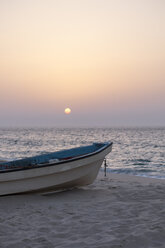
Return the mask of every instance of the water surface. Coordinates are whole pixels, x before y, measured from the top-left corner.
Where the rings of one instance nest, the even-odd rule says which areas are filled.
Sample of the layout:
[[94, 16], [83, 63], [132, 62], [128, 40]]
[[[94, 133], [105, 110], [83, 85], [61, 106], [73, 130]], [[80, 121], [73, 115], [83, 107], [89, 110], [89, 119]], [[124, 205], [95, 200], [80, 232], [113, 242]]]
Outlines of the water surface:
[[0, 128], [0, 159], [9, 160], [18, 159], [55, 151], [57, 150], [71, 148], [76, 146], [87, 145], [96, 142], [113, 141], [113, 151], [107, 156], [108, 170], [109, 172], [118, 173], [130, 174], [150, 177], [165, 178], [165, 128]]

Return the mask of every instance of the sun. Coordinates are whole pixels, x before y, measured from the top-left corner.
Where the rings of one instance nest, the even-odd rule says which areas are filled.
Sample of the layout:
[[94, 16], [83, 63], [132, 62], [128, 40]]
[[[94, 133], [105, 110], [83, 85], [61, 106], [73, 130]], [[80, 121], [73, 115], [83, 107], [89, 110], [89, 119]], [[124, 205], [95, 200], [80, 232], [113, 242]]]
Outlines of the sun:
[[65, 108], [64, 112], [66, 113], [64, 114], [70, 114], [71, 113], [71, 109], [69, 108]]

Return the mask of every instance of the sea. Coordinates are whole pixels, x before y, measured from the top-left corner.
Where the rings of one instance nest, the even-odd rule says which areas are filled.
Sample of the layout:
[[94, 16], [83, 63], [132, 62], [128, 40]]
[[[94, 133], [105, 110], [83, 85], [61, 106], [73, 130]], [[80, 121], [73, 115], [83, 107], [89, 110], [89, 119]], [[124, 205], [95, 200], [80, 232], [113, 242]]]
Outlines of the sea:
[[[106, 156], [107, 164], [107, 173], [114, 173], [135, 175], [139, 176], [156, 178], [165, 179], [165, 127], [155, 128], [157, 127], [151, 128], [97, 128], [52, 128], [0, 128], [0, 160], [7, 160], [9, 161], [37, 155], [80, 146], [84, 146], [96, 142], [103, 142], [112, 141], [113, 145], [112, 152]], [[103, 170], [103, 164], [101, 170]]]

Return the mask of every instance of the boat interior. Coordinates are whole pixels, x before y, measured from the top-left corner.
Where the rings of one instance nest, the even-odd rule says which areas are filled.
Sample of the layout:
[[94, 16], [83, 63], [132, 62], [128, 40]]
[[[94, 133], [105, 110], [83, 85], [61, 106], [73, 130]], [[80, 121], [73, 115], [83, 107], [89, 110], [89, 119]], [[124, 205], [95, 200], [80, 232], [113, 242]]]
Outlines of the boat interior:
[[7, 161], [0, 161], [0, 171], [20, 168], [27, 168], [45, 165], [46, 164], [53, 164], [72, 159], [80, 157], [86, 155], [88, 155], [97, 151], [106, 145], [103, 143], [94, 143], [91, 145], [74, 148], [71, 148], [71, 149], [53, 152], [51, 153], [43, 154], [27, 158], [20, 159], [6, 162]]

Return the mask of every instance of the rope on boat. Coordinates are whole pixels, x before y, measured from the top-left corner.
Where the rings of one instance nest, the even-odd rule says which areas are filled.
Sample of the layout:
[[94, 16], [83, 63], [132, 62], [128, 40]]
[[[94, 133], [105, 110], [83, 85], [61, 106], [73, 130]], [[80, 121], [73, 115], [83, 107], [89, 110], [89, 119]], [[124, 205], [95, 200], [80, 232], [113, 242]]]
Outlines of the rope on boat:
[[104, 160], [104, 177], [106, 177], [106, 173], [107, 163], [106, 157]]

